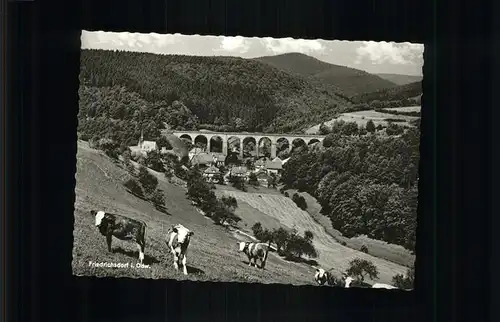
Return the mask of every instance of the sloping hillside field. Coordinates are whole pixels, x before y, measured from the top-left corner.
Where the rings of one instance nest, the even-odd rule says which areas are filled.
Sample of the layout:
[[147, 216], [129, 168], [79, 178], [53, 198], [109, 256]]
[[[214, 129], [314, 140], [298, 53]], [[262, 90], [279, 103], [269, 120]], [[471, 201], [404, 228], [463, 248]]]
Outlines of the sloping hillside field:
[[[238, 252], [237, 245], [238, 240], [233, 234], [222, 227], [214, 225], [212, 221], [199, 214], [186, 198], [184, 189], [162, 181], [158, 184], [165, 192], [168, 215], [157, 211], [148, 203], [129, 194], [122, 186], [128, 175], [125, 171], [109, 160], [109, 158], [90, 148], [84, 143], [80, 142], [78, 147], [77, 162], [73, 262], [73, 273], [80, 276], [121, 277], [210, 281], [274, 283], [299, 285], [304, 284], [313, 284], [314, 269], [304, 264], [286, 262], [270, 253], [265, 270], [260, 270], [247, 266], [247, 258]], [[138, 261], [138, 251], [135, 244], [113, 239], [113, 253], [108, 253], [105, 239], [94, 226], [94, 218], [89, 214], [90, 209], [103, 210], [126, 215], [132, 218], [144, 220], [147, 224], [146, 237], [145, 264], [150, 267], [136, 268]], [[165, 241], [165, 235], [169, 228], [179, 223], [194, 231], [187, 257], [187, 262], [189, 275], [186, 277], [174, 269], [171, 255], [168, 251]], [[130, 268], [96, 268], [89, 265], [89, 261], [96, 262], [129, 263]], [[241, 240], [250, 240], [242, 235]]]
[[[157, 211], [147, 202], [129, 194], [121, 184], [129, 178], [127, 172], [100, 152], [92, 149], [84, 142], [78, 142], [76, 188], [73, 261], [73, 273], [79, 276], [122, 277], [210, 281], [274, 283], [299, 285], [308, 284], [314, 285], [314, 268], [306, 264], [285, 261], [274, 253], [270, 253], [265, 271], [247, 266], [247, 257], [238, 252], [237, 242], [241, 240], [252, 241], [251, 237], [233, 232], [223, 227], [214, 225], [213, 221], [201, 215], [185, 196], [185, 189], [169, 183], [165, 180], [159, 180], [159, 186], [165, 193], [167, 209], [167, 214]], [[237, 214], [243, 218], [239, 228], [244, 232], [249, 232], [249, 227], [258, 221], [271, 227], [285, 226], [311, 230], [315, 237], [315, 243], [320, 255], [318, 262], [324, 267], [342, 270], [347, 269], [348, 261], [356, 257], [370, 259], [379, 269], [381, 282], [390, 282], [393, 275], [406, 272], [404, 267], [342, 246], [324, 231], [323, 227], [314, 221], [309, 214], [297, 208], [291, 200], [278, 194], [256, 193], [247, 193], [236, 191], [223, 191], [236, 197], [240, 205]], [[145, 258], [144, 267], [137, 267], [138, 259], [138, 249], [134, 243], [121, 241], [113, 238], [113, 253], [108, 253], [105, 239], [94, 225], [94, 218], [89, 214], [92, 209], [124, 214], [132, 218], [144, 220], [147, 225]], [[174, 269], [172, 258], [165, 241], [166, 233], [171, 226], [179, 223], [194, 231], [187, 256], [188, 273], [187, 277]], [[129, 267], [119, 268], [92, 267], [89, 262], [128, 263]]]
[[290, 228], [296, 228], [301, 234], [306, 230], [310, 230], [314, 235], [313, 243], [319, 254], [317, 261], [321, 266], [329, 269], [333, 267], [332, 271], [339, 273], [347, 269], [349, 261], [355, 258], [365, 259], [373, 262], [377, 267], [379, 271], [379, 281], [386, 283], [390, 283], [393, 276], [397, 274], [404, 274], [406, 268], [402, 266], [352, 249], [344, 246], [339, 243], [330, 235], [325, 231], [324, 227], [313, 219], [309, 213], [298, 208], [293, 201], [289, 198], [279, 195], [248, 193], [236, 191], [226, 191], [225, 193], [234, 197], [240, 202], [242, 202], [275, 219], [284, 226]]

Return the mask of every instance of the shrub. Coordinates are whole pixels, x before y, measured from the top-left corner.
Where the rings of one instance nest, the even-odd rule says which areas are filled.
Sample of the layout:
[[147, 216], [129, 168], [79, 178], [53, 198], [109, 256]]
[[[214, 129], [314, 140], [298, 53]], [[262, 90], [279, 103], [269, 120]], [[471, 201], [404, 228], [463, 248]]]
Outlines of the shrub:
[[132, 178], [132, 179], [127, 180], [124, 184], [125, 187], [133, 194], [139, 197], [144, 197], [144, 193], [142, 188], [138, 181]]
[[273, 236], [272, 232], [266, 229], [263, 229], [261, 224], [259, 221], [252, 226], [252, 232], [255, 238], [262, 242], [273, 241]]
[[250, 172], [249, 179], [249, 184], [256, 186], [258, 185], [258, 180], [256, 174], [252, 172], [251, 174]]
[[165, 207], [165, 197], [164, 192], [160, 189], [156, 189], [151, 195], [149, 199], [153, 202], [154, 206], [158, 209], [161, 209]]
[[246, 188], [245, 183], [243, 178], [236, 176], [230, 176], [230, 178], [229, 180], [233, 187], [237, 189], [242, 191], [246, 191]]
[[129, 174], [133, 176], [136, 176], [136, 169], [134, 165], [130, 162], [126, 164], [126, 169]]
[[371, 119], [367, 121], [366, 126], [366, 131], [370, 133], [374, 133], [376, 129], [374, 122]]
[[156, 177], [150, 173], [149, 172], [146, 167], [142, 166], [140, 166], [138, 174], [138, 179], [141, 184], [143, 188], [145, 193], [148, 195], [152, 194], [154, 192], [158, 185], [158, 181]]
[[346, 246], [347, 246], [347, 244], [344, 240], [343, 242], [342, 240], [341, 245]]
[[361, 252], [368, 253], [368, 249], [366, 245], [362, 245], [360, 249]]
[[300, 209], [305, 210], [307, 209], [307, 204], [304, 197], [296, 193], [295, 192], [292, 198], [292, 199], [295, 203]]
[[233, 210], [230, 208], [233, 206], [228, 206], [228, 199], [224, 200], [216, 200], [215, 206], [212, 212], [212, 219], [217, 223], [221, 225], [223, 225], [227, 223], [229, 224], [233, 224], [241, 220], [241, 218], [234, 214]]
[[154, 151], [150, 151], [152, 152], [149, 152], [145, 160], [146, 166], [158, 172], [164, 172], [165, 170], [161, 156], [158, 152]]
[[359, 281], [363, 282], [366, 276], [370, 277], [370, 279], [374, 279], [378, 278], [379, 273], [377, 267], [370, 261], [362, 259], [357, 258], [349, 262], [349, 267], [346, 272], [348, 275], [352, 276]]
[[402, 289], [412, 289], [414, 286], [415, 270], [413, 265], [412, 267], [407, 270], [407, 272], [406, 276], [401, 275], [403, 274], [398, 274], [393, 277], [392, 282], [395, 287]]

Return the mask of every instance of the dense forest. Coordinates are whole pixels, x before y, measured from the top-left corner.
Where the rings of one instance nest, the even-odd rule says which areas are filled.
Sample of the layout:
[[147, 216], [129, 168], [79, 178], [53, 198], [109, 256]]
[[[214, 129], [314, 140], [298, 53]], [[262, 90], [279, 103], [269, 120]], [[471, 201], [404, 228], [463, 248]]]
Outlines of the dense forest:
[[351, 99], [356, 103], [370, 103], [374, 101], [381, 101], [385, 102], [392, 101], [413, 100], [416, 105], [420, 104], [420, 96], [422, 93], [422, 82], [418, 81], [413, 83], [373, 92], [369, 92], [357, 95]]
[[122, 145], [128, 146], [136, 144], [143, 128], [145, 140], [159, 139], [160, 130], [165, 128], [165, 122], [175, 127], [189, 130], [198, 128], [198, 120], [183, 103], [174, 99], [177, 97], [168, 97], [166, 101], [149, 102], [136, 93], [128, 91], [125, 87], [115, 85], [111, 87], [98, 87], [81, 85], [79, 91], [80, 100], [79, 123], [78, 130], [80, 139], [96, 141], [101, 138], [109, 138]]
[[397, 85], [404, 85], [408, 84], [422, 81], [423, 77], [421, 76], [407, 75], [395, 74], [381, 73], [376, 74], [376, 75], [384, 79], [388, 80]]
[[306, 55], [298, 53], [288, 53], [283, 55], [268, 56], [257, 58], [257, 60], [290, 73], [305, 76], [317, 81], [333, 86], [348, 96], [354, 96], [361, 93], [370, 92], [396, 87], [396, 84], [380, 77], [357, 69], [327, 63]]
[[[119, 88], [134, 100], [142, 103], [142, 109], [152, 111], [170, 107], [173, 101], [177, 101], [187, 108], [191, 125], [201, 126], [207, 124], [222, 126], [231, 126], [239, 119], [239, 131], [297, 132], [345, 110], [351, 103], [347, 97], [333, 86], [317, 82], [312, 82], [305, 77], [290, 74], [255, 60], [232, 57], [209, 57], [174, 55], [157, 55], [146, 53], [93, 50], [82, 50], [80, 82], [86, 95], [96, 95], [100, 91], [111, 91]], [[92, 101], [81, 102], [81, 121], [92, 117]], [[138, 112], [138, 106], [120, 107], [128, 113], [124, 116], [119, 111], [116, 120], [121, 120]], [[115, 99], [110, 97], [104, 99], [103, 109]], [[153, 118], [146, 115], [142, 119], [149, 123]], [[179, 123], [173, 126], [184, 127], [185, 123]], [[96, 113], [95, 118], [103, 114]], [[162, 118], [156, 118], [159, 123]]]
[[371, 135], [346, 135], [337, 131], [327, 135], [323, 143], [323, 149], [304, 149], [292, 155], [285, 168], [282, 180], [285, 186], [307, 192], [316, 197], [322, 206], [322, 212], [331, 219], [334, 228], [339, 230], [347, 237], [362, 235], [400, 245], [413, 251], [415, 246], [416, 220], [417, 213], [419, 148], [420, 134], [418, 128], [410, 128], [400, 135], [391, 136]]

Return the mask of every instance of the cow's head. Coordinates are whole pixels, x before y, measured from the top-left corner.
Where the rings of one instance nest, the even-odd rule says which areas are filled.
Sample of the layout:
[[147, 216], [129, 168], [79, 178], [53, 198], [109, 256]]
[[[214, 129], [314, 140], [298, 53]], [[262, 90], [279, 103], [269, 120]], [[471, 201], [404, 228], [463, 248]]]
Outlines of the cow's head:
[[190, 237], [194, 235], [194, 232], [191, 231], [183, 226], [179, 224], [172, 227], [172, 231], [177, 234], [177, 239], [178, 243], [182, 244], [186, 242], [187, 241], [189, 241]]
[[95, 221], [95, 226], [98, 227], [101, 225], [105, 216], [105, 212], [103, 211], [99, 211], [91, 210], [90, 212], [93, 217], [94, 215]]

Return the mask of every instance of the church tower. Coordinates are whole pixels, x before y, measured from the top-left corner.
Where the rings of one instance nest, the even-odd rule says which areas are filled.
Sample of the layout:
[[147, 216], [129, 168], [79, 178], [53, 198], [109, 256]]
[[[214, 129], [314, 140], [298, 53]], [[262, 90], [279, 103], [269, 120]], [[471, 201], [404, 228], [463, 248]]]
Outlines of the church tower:
[[141, 135], [138, 143], [138, 147], [142, 149], [143, 144], [144, 140], [143, 134], [143, 130], [141, 128]]

